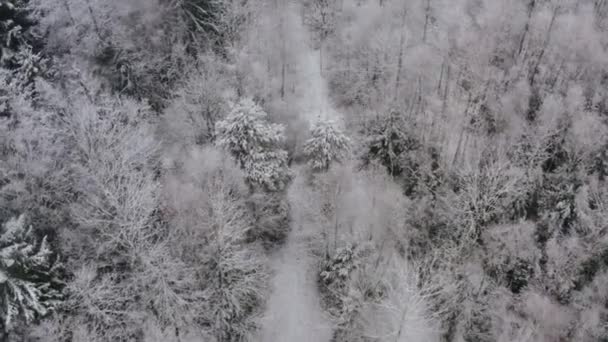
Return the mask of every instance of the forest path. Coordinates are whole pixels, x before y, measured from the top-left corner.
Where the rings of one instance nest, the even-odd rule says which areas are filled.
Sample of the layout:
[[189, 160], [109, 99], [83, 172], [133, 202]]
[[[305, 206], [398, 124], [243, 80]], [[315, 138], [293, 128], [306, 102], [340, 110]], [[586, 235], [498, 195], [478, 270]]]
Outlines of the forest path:
[[[314, 257], [310, 253], [310, 241], [319, 233], [319, 225], [314, 223], [316, 219], [309, 217], [309, 206], [312, 200], [307, 198], [302, 188], [307, 186], [304, 169], [296, 166], [295, 178], [288, 190], [288, 198], [291, 210], [291, 229], [285, 245], [272, 258], [272, 265], [274, 273], [271, 286], [271, 295], [267, 303], [266, 313], [263, 318], [259, 342], [328, 342], [332, 339], [333, 325], [320, 306], [320, 298], [316, 281], [316, 270]], [[326, 119], [339, 117], [329, 100], [327, 83], [321, 72], [319, 53], [310, 46], [311, 37], [301, 18], [300, 4], [290, 1], [285, 13], [284, 30], [290, 41], [290, 49], [297, 57], [296, 75], [297, 93], [293, 102], [302, 117], [312, 125], [319, 119]]]
[[334, 120], [340, 119], [341, 115], [334, 107], [330, 99], [328, 83], [324, 76], [326, 71], [322, 69], [321, 57], [319, 49], [313, 47], [314, 36], [305, 25], [303, 21], [301, 8], [302, 4], [297, 1], [289, 1], [285, 10], [283, 25], [288, 42], [289, 53], [295, 56], [295, 65], [291, 66], [293, 74], [290, 78], [295, 84], [295, 95], [289, 99], [291, 105], [297, 108], [300, 116], [312, 125], [320, 119], [325, 120], [329, 119]]
[[286, 244], [277, 254], [273, 262], [274, 276], [272, 283], [272, 293], [267, 305], [267, 311], [262, 321], [262, 328], [259, 342], [327, 342], [331, 340], [333, 328], [320, 306], [320, 300], [316, 282], [314, 260], [310, 255], [306, 236], [302, 234], [306, 226], [295, 219]]

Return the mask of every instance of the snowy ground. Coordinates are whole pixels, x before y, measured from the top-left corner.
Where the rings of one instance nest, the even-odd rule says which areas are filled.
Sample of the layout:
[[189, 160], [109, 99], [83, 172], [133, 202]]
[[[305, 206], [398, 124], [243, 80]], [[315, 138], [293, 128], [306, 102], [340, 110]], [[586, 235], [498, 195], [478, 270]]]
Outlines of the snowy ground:
[[[273, 291], [268, 303], [267, 312], [263, 320], [260, 342], [329, 342], [332, 334], [332, 327], [320, 307], [318, 293], [312, 272], [312, 260], [307, 254], [305, 244], [290, 238], [283, 250], [279, 252], [274, 263], [275, 275], [272, 285]], [[292, 235], [297, 237], [297, 233]]]

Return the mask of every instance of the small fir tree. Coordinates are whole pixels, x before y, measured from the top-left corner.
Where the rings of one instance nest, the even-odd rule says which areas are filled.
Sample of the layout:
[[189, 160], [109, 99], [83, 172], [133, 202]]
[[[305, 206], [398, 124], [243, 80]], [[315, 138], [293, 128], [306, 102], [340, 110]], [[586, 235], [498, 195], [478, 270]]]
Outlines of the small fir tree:
[[343, 160], [349, 150], [350, 140], [337, 126], [332, 120], [318, 122], [313, 126], [311, 134], [313, 136], [305, 142], [304, 148], [304, 152], [312, 169], [316, 171], [327, 171], [333, 161], [339, 162]]

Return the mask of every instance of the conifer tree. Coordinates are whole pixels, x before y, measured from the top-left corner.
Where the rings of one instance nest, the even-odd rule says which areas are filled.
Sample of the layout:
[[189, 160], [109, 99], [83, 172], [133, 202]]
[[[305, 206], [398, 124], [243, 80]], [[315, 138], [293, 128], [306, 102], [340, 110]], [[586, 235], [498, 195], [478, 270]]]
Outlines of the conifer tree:
[[230, 152], [240, 166], [245, 171], [247, 180], [252, 184], [257, 184], [271, 191], [275, 191], [283, 189], [290, 178], [287, 162], [287, 152], [281, 148], [280, 144], [284, 141], [284, 126], [267, 122], [267, 115], [260, 106], [247, 97], [234, 105], [229, 115], [223, 120], [216, 123], [217, 144]]
[[27, 0], [0, 0], [0, 66], [12, 69], [17, 68], [21, 66], [21, 60], [26, 51], [34, 49], [37, 50], [40, 44], [40, 39], [34, 33], [33, 28], [35, 21], [31, 15]]
[[307, 140], [304, 146], [304, 152], [312, 169], [318, 171], [327, 171], [333, 161], [339, 162], [345, 157], [349, 148], [350, 140], [337, 126], [333, 121], [329, 120], [325, 121], [321, 120], [314, 125], [311, 132], [311, 138]]
[[54, 256], [46, 236], [39, 243], [34, 235], [32, 227], [25, 227], [25, 214], [19, 217], [11, 219], [3, 225], [0, 234], [0, 326], [5, 334], [9, 332], [14, 328], [24, 324], [29, 324], [40, 318], [49, 314], [62, 298], [61, 290], [62, 284], [58, 277], [60, 265]]

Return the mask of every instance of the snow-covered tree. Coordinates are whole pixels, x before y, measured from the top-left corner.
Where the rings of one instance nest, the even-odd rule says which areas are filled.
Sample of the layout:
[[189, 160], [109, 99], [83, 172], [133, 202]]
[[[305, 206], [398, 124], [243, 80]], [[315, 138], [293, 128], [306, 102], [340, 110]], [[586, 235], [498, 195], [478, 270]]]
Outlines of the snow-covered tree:
[[34, 45], [39, 45], [38, 37], [34, 34], [32, 27], [36, 24], [31, 12], [27, 0], [2, 0], [0, 3], [0, 65], [4, 67], [15, 68], [20, 66], [22, 57], [20, 54], [20, 50], [30, 48]]
[[[66, 93], [62, 92], [52, 85], [41, 81], [36, 83], [39, 100], [46, 110], [19, 117], [20, 123], [15, 130], [15, 144], [19, 154], [29, 158], [19, 161], [24, 168], [37, 170], [35, 174], [25, 173], [26, 184], [42, 184], [40, 188], [49, 190], [22, 191], [30, 201], [25, 203], [37, 227], [48, 229], [56, 236], [71, 275], [66, 291], [69, 295], [57, 317], [66, 335], [60, 334], [61, 340], [78, 328], [92, 337], [72, 340], [122, 340], [136, 333], [140, 326], [140, 318], [134, 312], [145, 312], [142, 302], [147, 298], [154, 298], [156, 302], [146, 302], [144, 306], [163, 318], [169, 310], [156, 304], [164, 299], [158, 294], [157, 279], [162, 277], [168, 268], [173, 266], [172, 283], [166, 286], [171, 289], [181, 285], [181, 266], [164, 256], [158, 243], [160, 231], [156, 222], [159, 183], [154, 169], [158, 143], [151, 131], [149, 106], [126, 98], [119, 98], [103, 91], [98, 83], [84, 75], [76, 81], [65, 81]], [[49, 221], [63, 219], [65, 229], [56, 230], [39, 216]], [[31, 158], [37, 158], [36, 169], [30, 166]], [[149, 272], [147, 264], [153, 264], [156, 272]], [[38, 197], [49, 198], [54, 202], [42, 202]], [[62, 113], [61, 120], [56, 116], [57, 111]], [[172, 298], [175, 307], [181, 304]], [[180, 316], [171, 314], [178, 321]]]
[[503, 216], [509, 216], [511, 208], [515, 206], [520, 202], [525, 190], [522, 184], [522, 174], [520, 170], [498, 161], [481, 165], [476, 169], [469, 172], [462, 172], [457, 179], [460, 190], [456, 203], [452, 206], [458, 210], [460, 223], [458, 233], [460, 237], [459, 242], [463, 243], [468, 239], [478, 240], [483, 228], [503, 220]]
[[379, 301], [368, 301], [361, 310], [362, 316], [370, 319], [361, 323], [363, 336], [385, 336], [387, 341], [405, 342], [440, 341], [439, 316], [432, 308], [436, 298], [442, 291], [441, 284], [431, 283], [423, 283], [423, 278], [419, 270], [422, 268], [418, 265], [410, 265], [407, 261], [394, 257], [386, 264], [387, 269], [385, 279], [379, 280], [382, 296]]
[[304, 21], [310, 28], [313, 33], [317, 36], [316, 38], [321, 45], [334, 30], [336, 22], [336, 17], [338, 13], [338, 5], [336, 2], [327, 0], [310, 0], [304, 2]]
[[284, 141], [284, 125], [269, 123], [266, 119], [267, 115], [261, 107], [248, 97], [235, 104], [227, 117], [216, 124], [217, 144], [229, 151], [241, 167], [245, 171], [247, 180], [251, 183], [260, 185], [271, 191], [276, 191], [282, 189], [290, 178], [287, 162], [288, 153], [279, 146]]
[[327, 170], [334, 161], [340, 162], [346, 155], [349, 149], [350, 139], [337, 127], [336, 123], [330, 120], [319, 120], [313, 127], [311, 133], [311, 138], [306, 141], [304, 147], [304, 153], [309, 161], [309, 165], [315, 170], [320, 171]]
[[180, 19], [183, 21], [182, 25], [186, 25], [187, 31], [192, 39], [196, 39], [198, 35], [204, 35], [212, 33], [219, 33], [220, 28], [219, 27], [218, 22], [223, 10], [224, 3], [219, 0], [171, 0], [169, 1], [175, 8], [178, 15], [175, 19]]
[[7, 333], [15, 327], [29, 324], [40, 318], [49, 314], [62, 298], [61, 291], [62, 283], [58, 278], [58, 272], [60, 265], [56, 260], [48, 242], [45, 236], [40, 243], [35, 237], [32, 227], [25, 227], [25, 214], [19, 217], [11, 219], [3, 225], [0, 234], [0, 325], [2, 332]]
[[253, 332], [257, 325], [256, 319], [266, 294], [268, 272], [266, 259], [259, 243], [250, 240], [250, 234], [255, 228], [246, 200], [247, 188], [243, 180], [243, 173], [224, 152], [211, 147], [193, 149], [175, 174], [167, 175], [165, 207], [173, 213], [170, 224], [173, 232], [171, 241], [168, 246], [191, 270], [195, 280], [184, 293], [194, 299], [191, 306], [197, 329], [214, 338], [202, 339], [221, 342], [249, 340], [244, 337]]
[[255, 245], [246, 244], [247, 231], [251, 228], [248, 222], [247, 212], [237, 196], [235, 197], [220, 176], [210, 180], [206, 187], [210, 191], [207, 205], [208, 221], [203, 223], [209, 228], [209, 243], [203, 252], [207, 255], [204, 277], [206, 283], [203, 292], [204, 302], [203, 306], [204, 318], [212, 328], [212, 334], [216, 336], [217, 341], [227, 342], [240, 340], [255, 328], [254, 314], [262, 303], [268, 274], [263, 256]]

